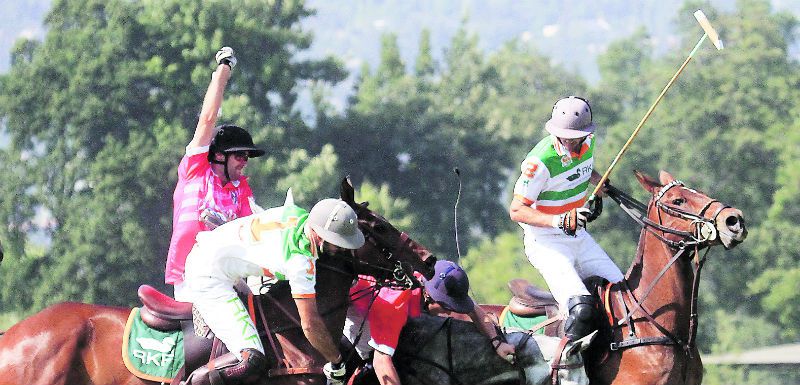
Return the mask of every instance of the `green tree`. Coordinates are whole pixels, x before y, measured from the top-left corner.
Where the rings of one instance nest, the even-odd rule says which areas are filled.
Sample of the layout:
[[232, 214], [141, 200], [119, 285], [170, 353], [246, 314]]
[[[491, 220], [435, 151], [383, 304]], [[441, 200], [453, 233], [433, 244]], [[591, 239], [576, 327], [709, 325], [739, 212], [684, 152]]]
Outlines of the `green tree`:
[[431, 48], [430, 33], [429, 29], [423, 29], [421, 33], [420, 40], [419, 50], [415, 64], [415, 71], [414, 73], [416, 77], [424, 79], [434, 74], [436, 70], [435, 62], [432, 56]]
[[529, 262], [524, 252], [521, 231], [510, 231], [501, 234], [492, 239], [486, 239], [471, 249], [459, 262], [468, 273], [472, 295], [478, 303], [507, 304], [511, 295], [506, 283], [513, 279], [522, 278], [541, 288], [547, 288], [545, 281]]
[[578, 77], [553, 68], [544, 57], [519, 43], [510, 44], [489, 58], [478, 46], [478, 38], [462, 28], [454, 37], [441, 63], [430, 64], [431, 56], [427, 35], [423, 33], [414, 73], [407, 74], [392, 35], [382, 41], [382, 60], [374, 74], [365, 67], [348, 111], [343, 118], [325, 117], [320, 126], [324, 140], [333, 143], [340, 158], [342, 167], [352, 174], [356, 183], [362, 178], [391, 186], [393, 193], [408, 200], [417, 220], [415, 231], [420, 241], [444, 255], [455, 255], [452, 208], [455, 203], [459, 180], [453, 170], [458, 168], [463, 188], [458, 214], [460, 223], [467, 223], [460, 229], [465, 248], [484, 237], [490, 237], [513, 226], [507, 215], [509, 179], [516, 177], [518, 162], [543, 135], [541, 130], [553, 103], [561, 94], [582, 93], [586, 86]]
[[782, 328], [782, 335], [789, 339], [796, 339], [800, 334], [800, 315], [796, 314], [800, 306], [800, 294], [797, 289], [797, 283], [800, 278], [800, 245], [796, 242], [800, 235], [800, 230], [793, 219], [800, 215], [800, 206], [796, 198], [800, 193], [800, 131], [798, 127], [798, 121], [793, 126], [784, 132], [781, 137], [772, 139], [780, 143], [779, 158], [781, 165], [777, 171], [777, 183], [779, 187], [775, 193], [773, 203], [768, 212], [767, 219], [751, 235], [749, 242], [754, 242], [751, 255], [762, 260], [765, 268], [753, 281], [748, 284], [748, 293], [756, 296], [769, 319], [776, 320]]
[[[5, 200], [0, 209], [9, 226], [0, 231], [7, 249], [0, 287], [3, 309], [29, 309], [67, 298], [113, 304], [132, 303], [138, 283], [160, 283], [170, 230], [171, 196], [176, 176], [175, 169], [196, 122], [198, 109], [213, 66], [212, 54], [223, 45], [235, 47], [240, 59], [227, 93], [222, 122], [234, 122], [248, 128], [269, 154], [259, 166], [251, 168], [255, 192], [279, 203], [285, 188], [294, 184], [286, 176], [299, 173], [303, 182], [319, 179], [336, 167], [335, 154], [309, 138], [311, 132], [294, 109], [299, 81], [336, 82], [346, 76], [337, 59], [299, 60], [293, 55], [309, 47], [312, 37], [298, 27], [300, 20], [310, 14], [301, 2], [256, 3], [247, 1], [185, 2], [177, 0], [132, 2], [56, 0], [44, 23], [48, 32], [41, 43], [24, 39], [16, 44], [10, 72], [0, 78], [0, 116], [10, 137], [10, 145], [0, 151], [5, 161], [0, 167], [8, 179], [1, 189], [10, 191], [17, 201]], [[28, 235], [37, 230], [53, 243], [43, 252], [34, 252]], [[20, 282], [39, 282], [31, 299], [21, 298]], [[51, 222], [40, 228], [33, 228], [35, 212], [51, 212]]]
[[[796, 159], [797, 136], [787, 133], [787, 127], [796, 127], [797, 65], [789, 59], [788, 46], [795, 40], [791, 32], [797, 22], [787, 15], [772, 12], [767, 1], [750, 0], [739, 2], [736, 10], [726, 14], [698, 2], [688, 3], [680, 13], [685, 36], [682, 47], [662, 58], [650, 60], [633, 53], [637, 44], [631, 40], [628, 56], [612, 50], [600, 61], [609, 60], [608, 69], [622, 69], [621, 73], [608, 77], [608, 89], [597, 93], [602, 97], [618, 97], [626, 102], [612, 105], [611, 115], [619, 116], [619, 121], [611, 122], [603, 147], [620, 149], [653, 100], [669, 79], [703, 32], [689, 14], [701, 7], [719, 30], [727, 48], [717, 52], [709, 42], [703, 45], [650, 117], [612, 176], [612, 182], [642, 199], [649, 199], [630, 176], [630, 170], [639, 169], [654, 175], [658, 169], [665, 169], [689, 185], [742, 210], [751, 234], [750, 239], [732, 251], [713, 249], [703, 271], [701, 290], [701, 325], [698, 346], [707, 347], [715, 340], [712, 314], [718, 309], [728, 309], [732, 312], [759, 312], [767, 310], [786, 328], [784, 336], [796, 336], [796, 320], [785, 307], [797, 306], [797, 297], [785, 288], [793, 282], [787, 273], [798, 267], [797, 247], [791, 239], [796, 232], [783, 218], [797, 206], [789, 199], [779, 200], [797, 191]], [[628, 248], [624, 253], [632, 257], [631, 241], [621, 241], [637, 234], [618, 210], [611, 208], [594, 225], [598, 241], [614, 256], [616, 251]], [[635, 92], [646, 98], [625, 98]], [[646, 52], [648, 46], [642, 42], [638, 51]], [[748, 291], [742, 288], [755, 277]], [[649, 90], [639, 90], [648, 83]]]

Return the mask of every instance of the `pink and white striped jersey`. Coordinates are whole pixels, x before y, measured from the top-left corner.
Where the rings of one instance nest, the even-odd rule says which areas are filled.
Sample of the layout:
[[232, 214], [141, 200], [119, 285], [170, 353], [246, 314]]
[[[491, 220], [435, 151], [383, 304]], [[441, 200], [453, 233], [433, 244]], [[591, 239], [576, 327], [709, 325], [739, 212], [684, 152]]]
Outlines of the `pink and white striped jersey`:
[[253, 207], [257, 207], [253, 199], [253, 194], [246, 177], [242, 177], [223, 186], [221, 180], [212, 172], [211, 165], [207, 158], [209, 146], [188, 149], [178, 168], [178, 181], [173, 196], [173, 231], [166, 263], [165, 282], [172, 285], [183, 283], [186, 258], [195, 243], [196, 234], [207, 229], [200, 219], [200, 213], [208, 208], [223, 214], [230, 220], [253, 214]]

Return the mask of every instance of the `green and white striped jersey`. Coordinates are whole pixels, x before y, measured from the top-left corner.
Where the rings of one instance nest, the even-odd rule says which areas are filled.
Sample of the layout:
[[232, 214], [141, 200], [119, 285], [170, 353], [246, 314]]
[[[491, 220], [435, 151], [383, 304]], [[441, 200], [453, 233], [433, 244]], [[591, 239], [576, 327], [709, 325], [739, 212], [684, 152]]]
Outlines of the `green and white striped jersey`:
[[[526, 205], [533, 207], [544, 213], [556, 215], [584, 205], [593, 168], [594, 135], [588, 135], [582, 144], [579, 153], [571, 153], [563, 146], [559, 142], [556, 137], [550, 135], [538, 143], [528, 154], [521, 165], [521, 174], [514, 187], [514, 198]], [[557, 229], [536, 228], [536, 233], [552, 229], [554, 234], [561, 231]], [[524, 229], [534, 226], [521, 224]]]

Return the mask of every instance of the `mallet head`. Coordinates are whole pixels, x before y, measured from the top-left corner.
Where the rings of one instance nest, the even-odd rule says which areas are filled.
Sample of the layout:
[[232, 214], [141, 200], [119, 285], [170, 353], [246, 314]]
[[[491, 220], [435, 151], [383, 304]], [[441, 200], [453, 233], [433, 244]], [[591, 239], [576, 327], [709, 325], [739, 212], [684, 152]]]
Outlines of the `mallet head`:
[[719, 50], [723, 49], [723, 43], [718, 34], [712, 26], [708, 20], [705, 15], [701, 10], [697, 10], [694, 14], [695, 17], [707, 35], [711, 40], [715, 47]]

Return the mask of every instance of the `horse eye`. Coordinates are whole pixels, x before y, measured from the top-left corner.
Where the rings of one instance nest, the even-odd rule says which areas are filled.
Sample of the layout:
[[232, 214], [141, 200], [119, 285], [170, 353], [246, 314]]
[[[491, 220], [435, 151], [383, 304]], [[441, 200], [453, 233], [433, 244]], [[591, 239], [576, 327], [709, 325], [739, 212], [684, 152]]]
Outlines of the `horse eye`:
[[685, 199], [681, 198], [675, 198], [677, 199], [673, 199], [672, 202], [673, 205], [680, 205], [684, 203], [685, 203]]

